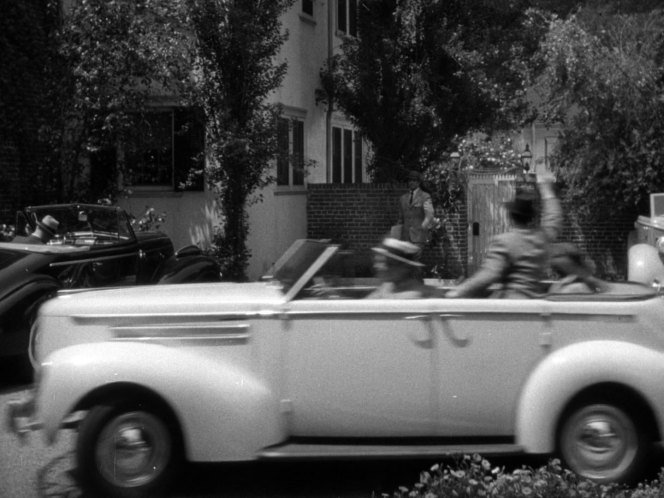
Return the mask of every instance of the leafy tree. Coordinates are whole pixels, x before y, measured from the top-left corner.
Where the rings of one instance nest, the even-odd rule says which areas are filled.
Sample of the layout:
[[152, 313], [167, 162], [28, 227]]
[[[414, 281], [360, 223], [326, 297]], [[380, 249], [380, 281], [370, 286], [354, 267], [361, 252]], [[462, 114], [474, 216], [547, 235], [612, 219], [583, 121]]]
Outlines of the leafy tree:
[[609, 13], [605, 10], [583, 9], [564, 21], [555, 17], [552, 21], [537, 60], [541, 68], [536, 87], [541, 99], [539, 110], [541, 117], [551, 124], [561, 124], [558, 152], [554, 157], [553, 166], [567, 186], [567, 195], [581, 215], [590, 216], [636, 212], [644, 210], [650, 193], [664, 188], [664, 94], [664, 11], [656, 10], [646, 13]]
[[[42, 131], [52, 147], [54, 170], [60, 171], [54, 178], [62, 200], [84, 199], [90, 195], [89, 185], [82, 177], [84, 160], [103, 151], [114, 151], [119, 144], [129, 143], [135, 135], [134, 131], [148, 105], [161, 95], [171, 98], [181, 93], [182, 83], [187, 81], [189, 68], [186, 38], [181, 16], [180, 5], [177, 0], [84, 0], [74, 2], [52, 34], [52, 45], [55, 49], [48, 67], [50, 86], [47, 91], [51, 105], [49, 111], [54, 118]], [[118, 186], [113, 180], [119, 171], [107, 171], [105, 177], [110, 183], [95, 194], [110, 193]], [[59, 12], [59, 1], [50, 1], [53, 10]], [[116, 163], [114, 157], [106, 167]]]
[[49, 101], [44, 91], [47, 81], [46, 69], [50, 63], [51, 45], [48, 38], [53, 19], [50, 10], [44, 2], [32, 1], [19, 2], [5, 1], [0, 3], [0, 59], [2, 63], [0, 74], [0, 146], [3, 150], [0, 168], [0, 202], [1, 214], [9, 220], [14, 216], [17, 207], [26, 203], [39, 203], [52, 199], [53, 193], [51, 186], [53, 176], [44, 160], [49, 151], [39, 139], [39, 130], [42, 124], [50, 122], [53, 117], [48, 111]]
[[207, 146], [209, 158], [206, 174], [208, 183], [217, 191], [224, 224], [216, 233], [214, 242], [225, 278], [232, 280], [244, 279], [249, 253], [246, 244], [248, 229], [246, 207], [252, 193], [272, 180], [268, 174], [270, 163], [277, 153], [276, 124], [280, 111], [279, 105], [267, 104], [266, 99], [271, 92], [279, 87], [286, 70], [286, 63], [275, 64], [274, 60], [287, 35], [281, 32], [280, 16], [292, 5], [293, 0], [272, 0], [268, 2], [257, 0], [185, 0], [195, 41], [195, 85], [193, 99], [204, 108], [207, 122]]
[[535, 49], [540, 27], [529, 22], [527, 14], [528, 1], [500, 2], [481, 0], [365, 0], [361, 5], [358, 16], [359, 37], [345, 39], [341, 53], [322, 70], [325, 100], [341, 109], [371, 144], [374, 154], [368, 168], [375, 182], [402, 181], [406, 169], [425, 169], [429, 164], [439, 162], [457, 135], [487, 127], [504, 127], [518, 121], [524, 108], [521, 101], [526, 60]]

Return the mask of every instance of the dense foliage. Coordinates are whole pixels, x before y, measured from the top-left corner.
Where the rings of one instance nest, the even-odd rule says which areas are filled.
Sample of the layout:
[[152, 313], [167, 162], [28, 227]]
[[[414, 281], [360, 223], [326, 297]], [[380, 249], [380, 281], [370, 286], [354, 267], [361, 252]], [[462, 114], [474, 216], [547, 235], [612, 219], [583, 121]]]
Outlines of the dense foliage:
[[538, 468], [523, 467], [512, 472], [506, 472], [504, 467], [494, 467], [487, 459], [476, 454], [462, 456], [454, 465], [435, 465], [428, 471], [422, 472], [419, 481], [411, 488], [403, 486], [393, 494], [393, 498], [473, 498], [478, 497], [523, 498], [658, 498], [664, 495], [664, 470], [661, 471], [658, 479], [652, 482], [639, 484], [634, 490], [616, 485], [601, 485], [580, 477], [563, 467], [558, 459], [551, 460], [545, 465]]
[[358, 14], [359, 37], [347, 37], [342, 46], [342, 53], [335, 57], [322, 72], [326, 103], [342, 110], [372, 145], [373, 156], [368, 167], [374, 181], [402, 181], [408, 168], [422, 170], [441, 159], [458, 135], [481, 128], [502, 128], [520, 120], [523, 110], [525, 63], [536, 47], [540, 26], [532, 22], [527, 10], [527, 0], [514, 2], [425, 0], [371, 0], [363, 2]]
[[[64, 199], [79, 199], [94, 194], [98, 196], [112, 194], [117, 187], [117, 173], [125, 173], [125, 180], [130, 179], [118, 161], [119, 170], [104, 171], [107, 183], [91, 193], [89, 179], [84, 178], [82, 164], [101, 151], [115, 150], [118, 145], [130, 143], [136, 135], [135, 131], [147, 107], [160, 98], [174, 99], [181, 91], [181, 83], [187, 81], [188, 75], [187, 45], [177, 0], [143, 0], [137, 3], [124, 0], [84, 0], [72, 4], [71, 10], [63, 16], [61, 24], [52, 34], [52, 42], [56, 52], [50, 66], [51, 72], [50, 100], [55, 108], [57, 117], [44, 131], [59, 164], [62, 195]], [[117, 163], [113, 160], [106, 162], [105, 168], [113, 168]]]
[[274, 59], [286, 38], [286, 34], [282, 33], [280, 17], [292, 4], [294, 0], [275, 0], [268, 2], [249, 0], [222, 2], [214, 0], [187, 0], [186, 5], [195, 40], [195, 52], [193, 100], [204, 109], [207, 123], [207, 144], [209, 161], [206, 170], [208, 183], [216, 190], [223, 217], [223, 225], [217, 229], [214, 238], [216, 256], [220, 260], [224, 277], [231, 280], [244, 280], [249, 256], [246, 241], [248, 230], [246, 207], [252, 193], [271, 181], [268, 171], [277, 152], [276, 121], [280, 112], [279, 106], [266, 103], [266, 97], [280, 85], [286, 70], [286, 63], [275, 64]]
[[642, 13], [624, 13], [618, 8], [609, 6], [582, 10], [566, 19], [553, 18], [536, 62], [539, 71], [535, 86], [539, 100], [539, 115], [548, 123], [561, 127], [558, 150], [553, 163], [554, 168], [567, 187], [567, 195], [581, 215], [588, 217], [646, 210], [648, 193], [664, 190], [664, 38], [664, 10], [653, 10]]

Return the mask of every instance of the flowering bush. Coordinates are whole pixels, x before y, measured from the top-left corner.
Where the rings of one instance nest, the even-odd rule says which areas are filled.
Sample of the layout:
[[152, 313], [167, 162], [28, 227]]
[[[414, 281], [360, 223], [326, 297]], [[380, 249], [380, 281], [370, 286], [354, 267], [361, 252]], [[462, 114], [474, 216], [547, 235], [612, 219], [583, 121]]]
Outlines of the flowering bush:
[[0, 224], [0, 242], [6, 242], [10, 241], [14, 238], [15, 234], [15, 227], [12, 225]]
[[401, 487], [393, 494], [393, 498], [411, 498], [488, 497], [511, 498], [523, 497], [560, 498], [572, 497], [585, 498], [654, 498], [663, 496], [664, 488], [664, 470], [660, 475], [658, 480], [648, 484], [641, 484], [634, 491], [617, 485], [601, 485], [580, 477], [568, 470], [563, 469], [559, 460], [553, 459], [546, 465], [536, 469], [523, 467], [510, 473], [505, 472], [504, 468], [492, 466], [489, 461], [476, 454], [463, 456], [454, 467], [435, 465], [427, 472], [421, 473], [419, 482], [414, 485], [412, 489]]
[[146, 206], [146, 209], [141, 218], [136, 219], [132, 214], [132, 225], [136, 231], [142, 232], [145, 231], [158, 230], [165, 221], [166, 219], [166, 212], [157, 213], [153, 207]]

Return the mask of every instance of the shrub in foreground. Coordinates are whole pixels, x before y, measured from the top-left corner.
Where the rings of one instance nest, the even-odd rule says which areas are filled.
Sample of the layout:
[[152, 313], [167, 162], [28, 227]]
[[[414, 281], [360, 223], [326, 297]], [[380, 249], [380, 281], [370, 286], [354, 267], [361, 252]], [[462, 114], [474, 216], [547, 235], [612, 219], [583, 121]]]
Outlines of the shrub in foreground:
[[476, 454], [463, 456], [452, 466], [434, 465], [429, 471], [420, 473], [420, 481], [411, 488], [401, 487], [393, 494], [393, 498], [462, 498], [487, 497], [514, 498], [518, 497], [539, 498], [655, 498], [664, 497], [664, 468], [660, 473], [659, 478], [651, 483], [641, 484], [632, 489], [616, 485], [601, 485], [580, 477], [569, 470], [563, 468], [560, 461], [556, 459], [551, 460], [545, 465], [539, 468], [523, 467], [512, 472], [505, 472], [504, 467], [492, 467], [489, 461]]

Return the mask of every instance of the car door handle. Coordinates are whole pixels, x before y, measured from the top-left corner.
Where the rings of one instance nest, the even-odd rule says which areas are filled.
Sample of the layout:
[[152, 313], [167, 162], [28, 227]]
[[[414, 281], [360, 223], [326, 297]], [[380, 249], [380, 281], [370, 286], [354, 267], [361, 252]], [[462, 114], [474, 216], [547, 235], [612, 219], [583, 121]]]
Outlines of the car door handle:
[[409, 330], [408, 333], [409, 339], [417, 346], [426, 349], [432, 349], [434, 346], [434, 339], [433, 341], [434, 333], [433, 326], [431, 322], [431, 317], [428, 315], [413, 315], [404, 317], [405, 320], [420, 320], [428, 322], [420, 328], [415, 330]]
[[447, 314], [438, 314], [440, 326], [444, 335], [451, 341], [453, 345], [460, 347], [464, 347], [469, 345], [471, 341], [470, 334], [462, 334], [456, 333], [451, 325], [447, 321], [447, 319], [456, 318], [461, 318], [464, 316], [461, 314], [456, 314], [451, 313]]

